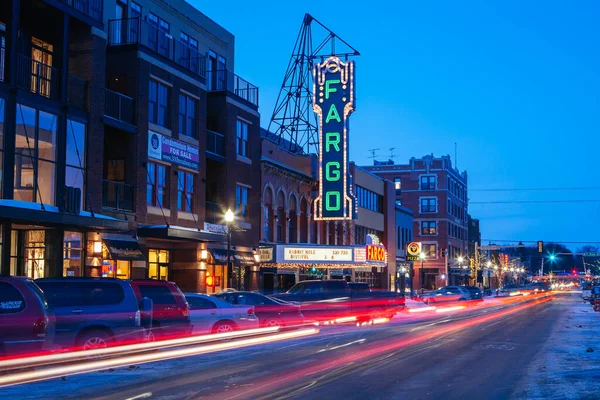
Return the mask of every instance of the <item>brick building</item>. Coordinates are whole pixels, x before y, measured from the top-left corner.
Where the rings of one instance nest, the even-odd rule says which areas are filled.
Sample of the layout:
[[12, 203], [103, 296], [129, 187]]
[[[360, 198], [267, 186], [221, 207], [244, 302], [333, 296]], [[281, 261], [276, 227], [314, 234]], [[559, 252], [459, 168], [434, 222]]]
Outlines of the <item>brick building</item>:
[[[2, 272], [30, 276], [101, 276], [167, 279], [177, 282], [185, 291], [212, 292], [231, 284], [232, 278], [225, 267], [226, 253], [223, 214], [229, 207], [237, 213], [232, 227], [233, 259], [248, 283], [251, 279], [260, 229], [260, 165], [258, 88], [234, 74], [234, 36], [183, 0], [82, 0], [74, 3], [51, 0], [12, 0], [0, 3], [0, 116], [2, 124], [2, 201], [0, 205]], [[206, 287], [207, 276], [212, 276], [213, 287]], [[48, 16], [56, 23], [49, 27]]]
[[428, 155], [421, 158], [411, 158], [408, 164], [396, 164], [392, 161], [384, 162], [377, 162], [372, 166], [366, 166], [364, 169], [394, 182], [396, 202], [414, 211], [414, 240], [422, 243], [422, 249], [426, 256], [422, 269], [420, 262], [415, 262], [415, 288], [425, 288], [430, 289], [446, 284], [442, 276], [446, 271], [445, 260], [441, 253], [442, 248], [448, 250], [449, 271], [458, 265], [458, 258], [467, 255], [468, 231], [468, 217], [467, 174], [453, 167], [449, 155], [437, 158], [432, 155]]

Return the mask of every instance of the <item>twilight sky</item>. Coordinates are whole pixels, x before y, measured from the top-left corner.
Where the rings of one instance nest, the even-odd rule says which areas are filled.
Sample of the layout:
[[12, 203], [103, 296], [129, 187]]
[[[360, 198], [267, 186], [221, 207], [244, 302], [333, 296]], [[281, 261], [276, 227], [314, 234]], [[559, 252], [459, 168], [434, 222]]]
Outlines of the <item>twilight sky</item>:
[[[454, 143], [458, 143], [458, 167], [469, 174], [470, 213], [481, 221], [483, 239], [600, 242], [600, 203], [588, 200], [600, 200], [599, 158], [600, 140], [600, 24], [600, 2], [589, 0], [570, 2], [552, 0], [538, 1], [506, 0], [492, 2], [472, 1], [376, 1], [354, 0], [320, 2], [259, 0], [231, 0], [227, 2], [188, 0], [236, 36], [236, 59], [235, 72], [260, 88], [262, 125], [267, 128], [304, 12], [308, 12], [360, 51], [362, 55], [357, 58], [357, 109], [350, 122], [350, 155], [360, 166], [371, 163], [369, 148], [380, 148], [378, 160], [388, 159], [390, 147], [395, 147], [395, 161], [404, 163], [413, 156], [454, 154]], [[585, 200], [589, 202], [476, 204], [493, 201], [556, 201]], [[513, 189], [508, 191], [492, 191], [488, 189]]]

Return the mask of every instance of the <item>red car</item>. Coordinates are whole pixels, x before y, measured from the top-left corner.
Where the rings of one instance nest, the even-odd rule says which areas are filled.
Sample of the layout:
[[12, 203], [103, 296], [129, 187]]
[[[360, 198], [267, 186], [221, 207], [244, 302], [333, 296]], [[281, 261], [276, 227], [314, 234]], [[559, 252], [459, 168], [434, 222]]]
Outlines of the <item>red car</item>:
[[42, 291], [31, 279], [22, 277], [6, 277], [0, 276], [0, 356], [21, 353], [40, 351], [48, 337], [53, 330], [52, 318], [49, 314], [48, 304]]
[[152, 327], [149, 331], [149, 339], [179, 336], [187, 335], [191, 334], [192, 327], [190, 319], [189, 306], [183, 294], [175, 283], [161, 280], [148, 279], [146, 280], [132, 280], [131, 285], [139, 301], [146, 297], [152, 300]]

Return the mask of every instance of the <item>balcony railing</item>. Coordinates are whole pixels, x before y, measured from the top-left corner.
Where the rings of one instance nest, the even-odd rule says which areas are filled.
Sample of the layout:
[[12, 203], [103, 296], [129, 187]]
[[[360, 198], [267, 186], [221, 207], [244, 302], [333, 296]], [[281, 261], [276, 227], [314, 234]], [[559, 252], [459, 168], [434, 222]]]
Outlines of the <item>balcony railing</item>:
[[173, 38], [169, 33], [162, 30], [157, 26], [137, 18], [109, 20], [109, 46], [113, 46], [133, 44], [140, 44], [154, 52], [175, 62], [181, 66], [203, 78], [206, 78], [206, 58], [199, 53], [197, 49], [183, 42]]
[[4, 36], [0, 34], [0, 82], [3, 82], [5, 79], [5, 63], [6, 59], [5, 57], [6, 51], [5, 42], [5, 38]]
[[107, 180], [103, 180], [103, 207], [105, 208], [122, 211], [134, 211], [134, 190], [133, 185]]
[[225, 138], [222, 134], [209, 130], [208, 129], [207, 136], [206, 151], [213, 154], [223, 157], [225, 157]]
[[131, 125], [135, 125], [134, 114], [135, 105], [134, 104], [134, 99], [120, 93], [105, 88], [105, 109], [104, 114], [106, 116]]
[[27, 90], [45, 97], [56, 99], [58, 98], [58, 86], [59, 70], [56, 68], [32, 59], [20, 53], [17, 57], [17, 85], [23, 89]]
[[209, 91], [227, 91], [234, 94], [256, 106], [258, 106], [258, 88], [229, 70], [216, 70], [207, 72], [207, 80]]
[[223, 224], [223, 212], [218, 204], [213, 202], [206, 201], [205, 206], [205, 222], [213, 224]]
[[80, 108], [85, 110], [89, 110], [89, 82], [83, 79], [70, 74], [68, 76], [68, 81], [67, 102], [69, 106]]
[[97, 21], [102, 21], [103, 13], [103, 0], [60, 0], [61, 2], [78, 11], [84, 14]]

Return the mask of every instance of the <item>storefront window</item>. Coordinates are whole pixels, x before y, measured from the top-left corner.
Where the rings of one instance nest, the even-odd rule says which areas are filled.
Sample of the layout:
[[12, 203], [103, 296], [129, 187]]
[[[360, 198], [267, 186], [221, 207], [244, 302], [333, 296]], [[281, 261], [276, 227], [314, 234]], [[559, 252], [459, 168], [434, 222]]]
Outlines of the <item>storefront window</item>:
[[64, 232], [63, 251], [63, 277], [77, 277], [82, 276], [82, 264], [83, 244], [82, 233], [76, 232]]
[[11, 230], [10, 261], [10, 269], [9, 273], [12, 277], [17, 275], [17, 267], [19, 258], [18, 251], [18, 239], [19, 235], [17, 230]]
[[101, 276], [105, 277], [123, 279], [130, 279], [131, 273], [131, 261], [123, 260], [113, 260], [108, 249], [104, 243], [102, 246], [102, 261]]
[[45, 231], [41, 230], [34, 230], [30, 231], [27, 231], [25, 236], [25, 276], [36, 279], [45, 277]]
[[170, 255], [168, 250], [159, 250], [149, 249], [149, 270], [148, 274], [150, 279], [168, 280], [168, 271]]

